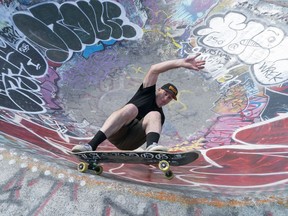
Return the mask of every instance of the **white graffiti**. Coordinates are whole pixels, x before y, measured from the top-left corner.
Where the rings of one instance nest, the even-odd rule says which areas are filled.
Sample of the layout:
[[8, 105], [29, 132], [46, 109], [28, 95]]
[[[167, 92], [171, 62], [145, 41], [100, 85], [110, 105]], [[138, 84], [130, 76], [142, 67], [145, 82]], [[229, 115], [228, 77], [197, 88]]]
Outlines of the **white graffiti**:
[[201, 26], [195, 29], [194, 34], [200, 37], [200, 42], [204, 45], [213, 48], [221, 49], [228, 54], [237, 56], [239, 60], [245, 64], [250, 65], [250, 70], [256, 81], [261, 85], [275, 85], [280, 84], [288, 80], [288, 70], [286, 66], [288, 63], [288, 52], [286, 52], [288, 45], [288, 39], [285, 35], [285, 33], [282, 29], [272, 26], [267, 26], [256, 20], [248, 20], [244, 14], [236, 12], [230, 12], [225, 15], [220, 14], [211, 16], [206, 22], [206, 26]]

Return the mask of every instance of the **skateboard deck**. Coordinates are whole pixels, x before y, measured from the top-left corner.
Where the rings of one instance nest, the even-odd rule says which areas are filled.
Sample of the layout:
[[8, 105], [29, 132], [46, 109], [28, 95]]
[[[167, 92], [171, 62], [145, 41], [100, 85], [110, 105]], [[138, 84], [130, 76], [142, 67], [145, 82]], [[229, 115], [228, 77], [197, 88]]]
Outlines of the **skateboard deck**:
[[154, 164], [158, 164], [159, 169], [164, 173], [166, 178], [170, 179], [173, 178], [173, 173], [169, 166], [179, 166], [188, 164], [196, 160], [200, 155], [200, 151], [178, 152], [149, 152], [143, 151], [139, 152], [133, 151], [102, 151], [104, 152], [86, 151], [88, 152], [71, 153], [75, 156], [81, 161], [78, 165], [78, 170], [81, 172], [85, 172], [89, 169], [95, 171], [99, 175], [102, 173], [103, 169], [99, 164], [104, 163], [121, 163], [144, 164], [150, 165]]

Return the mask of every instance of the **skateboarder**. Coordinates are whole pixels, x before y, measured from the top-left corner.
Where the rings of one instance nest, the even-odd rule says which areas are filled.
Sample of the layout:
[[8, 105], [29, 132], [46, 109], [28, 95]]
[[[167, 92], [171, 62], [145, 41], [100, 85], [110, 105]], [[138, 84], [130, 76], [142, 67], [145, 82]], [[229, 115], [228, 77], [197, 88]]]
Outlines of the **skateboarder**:
[[100, 129], [89, 143], [82, 145], [77, 145], [72, 148], [72, 152], [95, 151], [102, 142], [107, 139], [119, 149], [122, 150], [134, 150], [140, 147], [146, 142], [146, 151], [164, 151], [168, 148], [158, 145], [161, 131], [165, 120], [165, 116], [163, 112], [162, 107], [168, 104], [172, 99], [177, 100], [178, 89], [173, 84], [167, 83], [160, 88], [156, 89], [156, 83], [160, 74], [173, 69], [181, 67], [198, 71], [204, 68], [205, 60], [195, 60], [200, 54], [197, 55], [181, 59], [170, 60], [152, 65], [144, 78], [143, 82], [135, 94], [126, 105], [111, 114], [104, 123]]

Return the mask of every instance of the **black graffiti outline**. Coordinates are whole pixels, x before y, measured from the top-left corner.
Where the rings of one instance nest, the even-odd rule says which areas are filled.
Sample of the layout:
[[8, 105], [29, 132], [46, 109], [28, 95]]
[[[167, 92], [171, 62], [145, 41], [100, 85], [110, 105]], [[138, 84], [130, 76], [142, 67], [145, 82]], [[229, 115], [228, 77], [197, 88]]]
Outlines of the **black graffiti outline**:
[[21, 40], [16, 44], [16, 48], [14, 48], [0, 38], [0, 65], [2, 66], [0, 69], [0, 99], [1, 103], [0, 108], [10, 110], [21, 112], [34, 113], [42, 113], [46, 112], [44, 100], [41, 97], [40, 90], [41, 92], [40, 84], [37, 79], [38, 78], [43, 76], [47, 72], [48, 66], [41, 54], [30, 44], [26, 40]]
[[55, 2], [41, 3], [33, 6], [29, 8], [29, 12], [17, 12], [13, 14], [12, 19], [15, 25], [26, 37], [30, 41], [41, 50], [48, 60], [57, 63], [63, 63], [69, 60], [72, 56], [73, 52], [79, 52], [84, 50], [86, 46], [96, 44], [101, 41], [115, 40], [117, 41], [125, 39], [128, 40], [134, 40], [142, 37], [143, 31], [139, 26], [129, 21], [122, 5], [116, 2], [108, 0], [104, 1], [93, 0], [87, 1], [81, 0], [76, 2], [66, 2], [59, 4]]

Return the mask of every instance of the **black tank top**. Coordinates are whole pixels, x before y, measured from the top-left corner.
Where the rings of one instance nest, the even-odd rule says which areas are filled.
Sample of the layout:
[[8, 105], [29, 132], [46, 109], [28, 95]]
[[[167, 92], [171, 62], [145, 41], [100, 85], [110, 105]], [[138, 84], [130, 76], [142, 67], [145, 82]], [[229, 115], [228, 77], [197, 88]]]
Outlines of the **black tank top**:
[[137, 92], [135, 94], [130, 100], [127, 104], [131, 103], [135, 105], [138, 109], [138, 114], [136, 118], [139, 120], [140, 120], [147, 114], [151, 111], [158, 111], [161, 115], [161, 122], [163, 126], [165, 120], [165, 116], [163, 112], [163, 109], [158, 107], [156, 103], [156, 87], [155, 85], [145, 88], [143, 88], [143, 83], [139, 88]]

